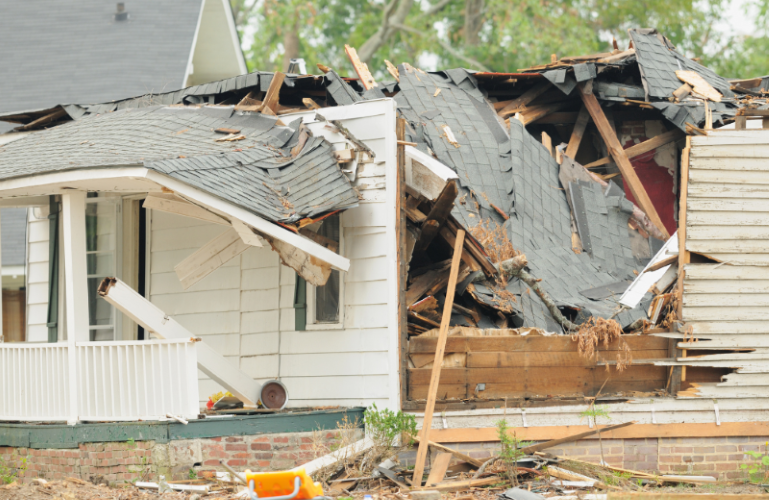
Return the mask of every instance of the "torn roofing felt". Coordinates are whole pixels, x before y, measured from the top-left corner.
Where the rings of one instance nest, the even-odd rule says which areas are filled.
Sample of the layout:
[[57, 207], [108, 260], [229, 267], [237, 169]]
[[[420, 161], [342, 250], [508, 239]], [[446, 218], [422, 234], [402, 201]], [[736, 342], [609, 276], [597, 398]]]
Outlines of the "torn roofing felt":
[[[157, 106], [90, 116], [30, 135], [0, 148], [0, 179], [75, 169], [140, 165], [172, 177], [231, 202], [269, 220], [280, 222], [292, 222], [333, 210], [345, 209], [357, 205], [358, 197], [346, 176], [341, 171], [329, 143], [320, 137], [309, 137], [295, 157], [290, 150], [300, 142], [300, 119], [287, 126], [278, 126], [276, 117], [259, 114], [235, 115], [231, 107], [161, 107]], [[214, 132], [218, 128], [236, 129], [245, 139], [229, 142], [215, 142], [227, 135]]]
[[[475, 78], [465, 70], [425, 73], [401, 64], [399, 90], [395, 98], [401, 111], [411, 127], [410, 138], [424, 151], [432, 151], [439, 160], [457, 172], [461, 189], [452, 214], [469, 229], [489, 219], [503, 226], [515, 249], [527, 255], [531, 273], [542, 280], [542, 285], [561, 308], [577, 311], [582, 318], [592, 315], [612, 317], [619, 307], [612, 293], [594, 300], [578, 292], [631, 280], [637, 263], [632, 255], [628, 230], [628, 220], [632, 207], [621, 192], [604, 192], [596, 182], [576, 182], [573, 190], [583, 212], [582, 232], [590, 235], [591, 252], [576, 254], [571, 247], [571, 213], [566, 193], [559, 180], [559, 165], [544, 146], [528, 133], [518, 120], [510, 120], [508, 133], [478, 87]], [[470, 291], [475, 297], [488, 305], [507, 303], [503, 308], [515, 310], [522, 324], [554, 331], [561, 329], [542, 302], [523, 282], [516, 281], [506, 287], [516, 298], [513, 304], [495, 283], [476, 284]], [[640, 307], [616, 316], [623, 328], [646, 314]]]

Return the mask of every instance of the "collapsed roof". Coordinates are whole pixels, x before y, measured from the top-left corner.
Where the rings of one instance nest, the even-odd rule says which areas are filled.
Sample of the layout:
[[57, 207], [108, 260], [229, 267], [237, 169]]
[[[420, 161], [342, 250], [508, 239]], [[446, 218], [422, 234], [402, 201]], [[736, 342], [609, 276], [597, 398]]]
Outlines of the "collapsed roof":
[[[449, 220], [445, 216], [437, 223], [469, 229], [492, 228], [493, 238], [485, 240], [486, 247], [507, 241], [528, 259], [528, 268], [565, 316], [578, 324], [591, 316], [615, 318], [624, 329], [645, 318], [651, 293], [634, 308], [619, 305], [618, 297], [661, 246], [665, 227], [655, 227], [638, 207], [620, 177], [608, 182], [600, 177], [617, 177], [610, 148], [596, 135], [591, 146], [599, 171], [589, 172], [576, 161], [579, 148], [558, 162], [552, 148], [536, 137], [545, 131], [557, 142], [570, 142], [567, 130], [576, 129], [584, 110], [580, 95], [593, 94], [615, 119], [665, 121], [671, 129], [660, 136], [655, 147], [670, 144], [687, 133], [732, 121], [744, 108], [768, 108], [763, 95], [766, 78], [732, 83], [677, 52], [670, 42], [654, 30], [630, 30], [633, 49], [559, 60], [513, 73], [474, 73], [462, 68], [428, 73], [404, 64], [390, 70], [397, 81], [374, 86], [364, 80], [344, 79], [331, 69], [321, 76], [257, 72], [182, 90], [93, 105], [65, 103], [49, 109], [0, 116], [0, 120], [17, 122], [23, 131], [75, 120], [0, 148], [0, 179], [46, 171], [112, 165], [141, 164], [211, 192], [275, 222], [292, 223], [299, 219], [354, 206], [358, 198], [324, 140], [310, 138], [296, 155], [302, 127], [298, 121], [284, 127], [275, 115], [393, 96], [407, 125], [406, 140], [455, 171], [458, 178]], [[501, 314], [505, 325], [535, 327], [558, 332], [564, 328], [541, 298], [523, 280], [502, 281], [478, 270], [464, 279], [459, 291], [480, 306], [483, 314], [455, 314], [453, 324], [495, 328]], [[412, 279], [440, 269], [441, 250], [430, 246], [434, 232], [421, 244], [424, 216], [410, 224], [418, 251], [411, 258]], [[238, 144], [214, 142], [214, 127], [236, 129], [245, 136]], [[415, 200], [414, 207], [430, 211], [435, 200]], [[324, 181], [325, 190], [315, 190], [318, 178]], [[440, 299], [441, 290], [430, 290]]]

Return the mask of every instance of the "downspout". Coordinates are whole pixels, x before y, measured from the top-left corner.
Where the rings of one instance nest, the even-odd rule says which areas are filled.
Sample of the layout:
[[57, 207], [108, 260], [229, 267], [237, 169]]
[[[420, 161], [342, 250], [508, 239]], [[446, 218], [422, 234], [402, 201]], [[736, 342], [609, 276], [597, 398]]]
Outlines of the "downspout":
[[60, 204], [57, 200], [56, 195], [49, 195], [49, 202], [50, 212], [48, 216], [49, 224], [49, 267], [48, 280], [49, 284], [48, 299], [47, 323], [48, 331], [48, 343], [54, 343], [58, 342], [59, 296], [59, 234]]

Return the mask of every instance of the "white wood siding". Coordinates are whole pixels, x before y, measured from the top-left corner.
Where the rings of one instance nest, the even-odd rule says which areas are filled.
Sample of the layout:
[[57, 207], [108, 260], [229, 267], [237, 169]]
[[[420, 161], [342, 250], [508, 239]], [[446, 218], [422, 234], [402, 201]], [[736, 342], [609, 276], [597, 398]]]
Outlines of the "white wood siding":
[[26, 342], [47, 342], [48, 338], [47, 318], [48, 302], [49, 245], [49, 222], [47, 218], [37, 219], [34, 215], [35, 210], [29, 209], [28, 213], [27, 278], [27, 321]]
[[[351, 260], [350, 271], [344, 274], [343, 325], [341, 329], [295, 331], [293, 302], [296, 272], [279, 263], [278, 255], [269, 248], [251, 248], [184, 292], [172, 267], [227, 228], [222, 226], [157, 211], [151, 211], [150, 300], [259, 381], [278, 378], [288, 387], [291, 406], [326, 405], [368, 405], [375, 401], [380, 407], [399, 407], [397, 308], [394, 215], [394, 190], [388, 191], [386, 186], [396, 167], [394, 104], [391, 99], [341, 108], [328, 108], [324, 114], [329, 119], [339, 119], [359, 139], [364, 141], [376, 154], [376, 162], [358, 166], [355, 184], [361, 195], [360, 206], [342, 213], [341, 221], [344, 233], [342, 254]], [[323, 135], [339, 149], [345, 147], [345, 139], [324, 123], [312, 123], [314, 113], [303, 113], [304, 120], [315, 134]], [[200, 372], [200, 397], [202, 403], [222, 388]]]
[[716, 259], [720, 264], [690, 264], [685, 267], [683, 303], [683, 317], [697, 341], [693, 343], [679, 343], [679, 347], [690, 349], [755, 349], [750, 353], [713, 354], [686, 361], [686, 365], [735, 368], [737, 372], [726, 376], [721, 383], [701, 384], [697, 393], [703, 397], [732, 398], [751, 398], [769, 396], [769, 265], [769, 130], [737, 131], [713, 131], [707, 136], [694, 136], [692, 140], [687, 208], [686, 249]]

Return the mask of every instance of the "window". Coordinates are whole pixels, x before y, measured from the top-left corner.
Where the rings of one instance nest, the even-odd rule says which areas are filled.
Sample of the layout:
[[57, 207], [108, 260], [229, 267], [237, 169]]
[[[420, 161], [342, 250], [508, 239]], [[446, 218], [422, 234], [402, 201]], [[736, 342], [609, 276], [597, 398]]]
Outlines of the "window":
[[120, 207], [119, 198], [97, 197], [95, 193], [90, 193], [86, 204], [86, 242], [90, 341], [106, 341], [119, 339], [116, 330], [119, 324], [117, 320], [117, 312], [113, 306], [98, 296], [97, 289], [103, 278], [111, 276], [119, 276], [118, 262], [119, 234], [120, 219], [118, 215]]
[[[308, 318], [307, 325], [308, 329], [338, 327], [342, 322], [342, 281], [340, 271], [332, 270], [327, 282], [323, 287], [307, 286]], [[334, 214], [309, 227], [321, 237], [331, 241], [336, 244], [336, 251], [341, 254], [341, 230], [339, 214]]]

